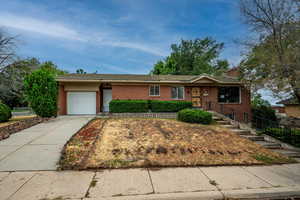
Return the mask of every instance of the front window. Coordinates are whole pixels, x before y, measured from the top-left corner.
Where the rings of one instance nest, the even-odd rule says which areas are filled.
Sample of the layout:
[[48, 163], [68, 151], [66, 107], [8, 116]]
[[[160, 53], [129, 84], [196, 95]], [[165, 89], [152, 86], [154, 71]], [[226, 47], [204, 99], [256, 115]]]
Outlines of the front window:
[[152, 96], [160, 96], [160, 86], [158, 85], [151, 85], [149, 88], [149, 95]]
[[218, 94], [218, 102], [221, 103], [240, 103], [240, 87], [219, 87]]
[[171, 98], [174, 99], [184, 99], [184, 87], [172, 87], [171, 90]]

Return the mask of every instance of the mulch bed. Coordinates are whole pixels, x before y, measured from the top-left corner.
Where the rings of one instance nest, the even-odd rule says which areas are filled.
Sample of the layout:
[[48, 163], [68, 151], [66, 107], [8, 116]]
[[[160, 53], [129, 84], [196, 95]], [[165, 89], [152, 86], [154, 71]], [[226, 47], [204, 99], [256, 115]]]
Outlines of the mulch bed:
[[216, 125], [205, 125], [191, 124], [180, 122], [174, 120], [152, 119], [96, 119], [83, 128], [76, 134], [71, 139], [65, 146], [60, 163], [62, 169], [88, 169], [111, 168], [144, 167], [185, 166], [207, 166], [230, 165], [251, 165], [264, 164], [289, 163], [294, 161], [278, 153], [268, 150], [257, 144], [238, 135]]
[[61, 169], [79, 169], [84, 168], [84, 166], [89, 155], [90, 154], [91, 154], [93, 149], [95, 149], [95, 143], [100, 135], [98, 134], [102, 131], [101, 130], [105, 123], [105, 120], [92, 120], [85, 126], [78, 131], [77, 134], [73, 135], [71, 139], [65, 144], [59, 163]]
[[31, 127], [35, 125], [49, 120], [51, 118], [32, 117], [34, 118], [30, 118], [21, 120], [14, 122], [13, 123], [6, 126], [0, 127], [0, 140], [6, 139], [7, 138], [12, 134], [20, 131], [27, 128]]

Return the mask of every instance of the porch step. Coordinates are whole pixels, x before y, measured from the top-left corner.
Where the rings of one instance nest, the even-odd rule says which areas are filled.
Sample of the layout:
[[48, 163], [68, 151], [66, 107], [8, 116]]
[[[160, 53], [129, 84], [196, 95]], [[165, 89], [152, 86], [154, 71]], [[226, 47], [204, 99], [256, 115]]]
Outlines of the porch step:
[[255, 143], [259, 144], [268, 149], [280, 149], [282, 148], [280, 144], [278, 143], [263, 141], [255, 141]]
[[229, 121], [221, 120], [216, 122], [218, 123], [216, 124], [225, 125], [230, 125], [231, 123]]
[[300, 158], [300, 152], [296, 151], [289, 150], [283, 149], [274, 149], [273, 151], [280, 153], [289, 157], [296, 158]]
[[237, 129], [230, 129], [231, 131], [238, 134], [242, 136], [251, 135], [251, 132], [249, 130]]
[[214, 119], [212, 120], [219, 121], [217, 122], [224, 120], [222, 118], [215, 116], [211, 117]]
[[239, 129], [239, 127], [235, 125], [227, 124], [221, 124], [223, 125], [219, 125], [222, 127], [232, 129]]
[[248, 135], [241, 135], [241, 137], [243, 137], [252, 141], [264, 141], [264, 137], [262, 136]]

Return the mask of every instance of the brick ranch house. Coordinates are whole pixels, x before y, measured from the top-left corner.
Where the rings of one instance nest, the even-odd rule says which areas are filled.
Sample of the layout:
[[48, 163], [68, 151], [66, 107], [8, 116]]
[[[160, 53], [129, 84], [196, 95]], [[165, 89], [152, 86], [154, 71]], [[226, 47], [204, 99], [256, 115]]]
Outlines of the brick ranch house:
[[239, 121], [249, 122], [251, 114], [250, 101], [250, 91], [236, 77], [225, 75], [221, 76], [197, 75], [144, 75], [110, 74], [69, 74], [56, 77], [59, 84], [59, 91], [58, 106], [60, 115], [73, 114], [93, 114], [109, 111], [109, 102], [113, 99], [133, 99], [156, 100], [179, 100], [192, 101], [194, 107], [198, 107], [207, 110], [212, 110], [227, 115], [232, 118]]

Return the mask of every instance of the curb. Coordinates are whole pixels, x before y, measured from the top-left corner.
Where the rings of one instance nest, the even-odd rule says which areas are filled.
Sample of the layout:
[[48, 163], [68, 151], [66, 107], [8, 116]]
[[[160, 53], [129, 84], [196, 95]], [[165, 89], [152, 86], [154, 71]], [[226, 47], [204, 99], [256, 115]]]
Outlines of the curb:
[[233, 190], [217, 191], [211, 191], [180, 193], [156, 194], [143, 195], [127, 196], [105, 197], [89, 198], [84, 198], [83, 200], [124, 200], [181, 200], [214, 200], [237, 199], [282, 199], [300, 197], [300, 186], [293, 187], [280, 187], [276, 188], [254, 189]]
[[280, 198], [284, 199], [293, 197], [300, 197], [300, 186], [296, 186], [294, 187], [280, 187], [274, 188], [256, 189], [236, 190], [226, 191], [222, 191], [225, 197], [231, 199], [231, 198], [236, 199], [280, 199]]

